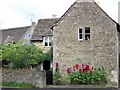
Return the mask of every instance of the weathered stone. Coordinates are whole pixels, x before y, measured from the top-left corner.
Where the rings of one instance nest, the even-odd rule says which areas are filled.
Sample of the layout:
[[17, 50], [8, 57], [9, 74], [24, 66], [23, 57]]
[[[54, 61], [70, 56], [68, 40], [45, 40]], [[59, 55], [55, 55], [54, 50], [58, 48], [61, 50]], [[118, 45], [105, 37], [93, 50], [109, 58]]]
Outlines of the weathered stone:
[[38, 86], [42, 85], [46, 85], [46, 71], [44, 71], [33, 69], [35, 70], [31, 69], [21, 69], [17, 70], [7, 69], [2, 69], [2, 82], [13, 82], [24, 83], [22, 82], [26, 83], [30, 83]]
[[[61, 18], [53, 29], [53, 60], [54, 62], [58, 62], [60, 66], [60, 72], [62, 76], [66, 76], [67, 74], [66, 70], [71, 64], [73, 65], [78, 63], [79, 64], [83, 64], [81, 63], [88, 64], [89, 64], [96, 67], [103, 67], [106, 69], [107, 69], [109, 77], [111, 76], [111, 72], [109, 72], [115, 69], [113, 68], [118, 68], [118, 49], [119, 51], [118, 42], [119, 42], [118, 39], [117, 24], [101, 9], [98, 5], [93, 2], [77, 2], [80, 0], [77, 0]], [[81, 27], [85, 28], [86, 27], [90, 27], [90, 40], [88, 40], [78, 41], [78, 28], [79, 28]], [[115, 84], [117, 88], [118, 86], [117, 81]], [[53, 71], [55, 68], [55, 66], [52, 67], [54, 68]]]

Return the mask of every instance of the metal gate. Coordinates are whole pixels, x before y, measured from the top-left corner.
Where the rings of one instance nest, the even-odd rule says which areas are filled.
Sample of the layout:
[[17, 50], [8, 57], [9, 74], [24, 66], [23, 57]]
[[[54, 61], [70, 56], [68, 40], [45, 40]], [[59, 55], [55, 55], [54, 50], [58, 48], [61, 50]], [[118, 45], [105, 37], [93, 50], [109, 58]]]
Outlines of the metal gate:
[[52, 71], [48, 70], [46, 72], [46, 85], [53, 85], [53, 76]]

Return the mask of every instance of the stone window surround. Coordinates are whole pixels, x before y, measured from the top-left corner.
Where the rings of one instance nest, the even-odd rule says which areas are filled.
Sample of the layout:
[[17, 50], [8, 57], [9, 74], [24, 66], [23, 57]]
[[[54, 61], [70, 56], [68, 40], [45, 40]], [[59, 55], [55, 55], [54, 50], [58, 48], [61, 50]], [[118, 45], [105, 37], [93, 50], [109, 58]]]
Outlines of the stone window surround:
[[[78, 42], [79, 41], [87, 40], [85, 39], [85, 35], [90, 35], [90, 33], [85, 33], [85, 29], [86, 30], [85, 28], [90, 28], [91, 27], [86, 27], [82, 28], [84, 27], [79, 27], [78, 30]], [[82, 34], [79, 30], [81, 29], [82, 29]], [[80, 38], [80, 33], [82, 36], [81, 40]], [[90, 39], [89, 37], [88, 40]]]

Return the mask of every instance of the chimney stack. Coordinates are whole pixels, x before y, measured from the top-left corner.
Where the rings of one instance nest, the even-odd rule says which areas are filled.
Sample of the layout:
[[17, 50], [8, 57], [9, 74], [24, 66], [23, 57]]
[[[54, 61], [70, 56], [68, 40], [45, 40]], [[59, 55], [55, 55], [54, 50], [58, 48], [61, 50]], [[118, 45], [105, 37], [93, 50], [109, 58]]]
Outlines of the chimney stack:
[[32, 25], [30, 26], [35, 27], [36, 26], [36, 22], [32, 22]]

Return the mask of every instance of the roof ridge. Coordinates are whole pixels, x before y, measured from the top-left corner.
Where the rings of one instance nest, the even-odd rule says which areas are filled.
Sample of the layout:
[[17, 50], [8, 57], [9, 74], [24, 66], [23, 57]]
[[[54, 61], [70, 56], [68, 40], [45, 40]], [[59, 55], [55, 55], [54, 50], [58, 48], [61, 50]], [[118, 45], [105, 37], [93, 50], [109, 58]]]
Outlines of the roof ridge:
[[0, 31], [10, 30], [15, 29], [26, 28], [31, 26], [24, 26], [22, 27], [16, 27], [12, 28], [2, 29]]

